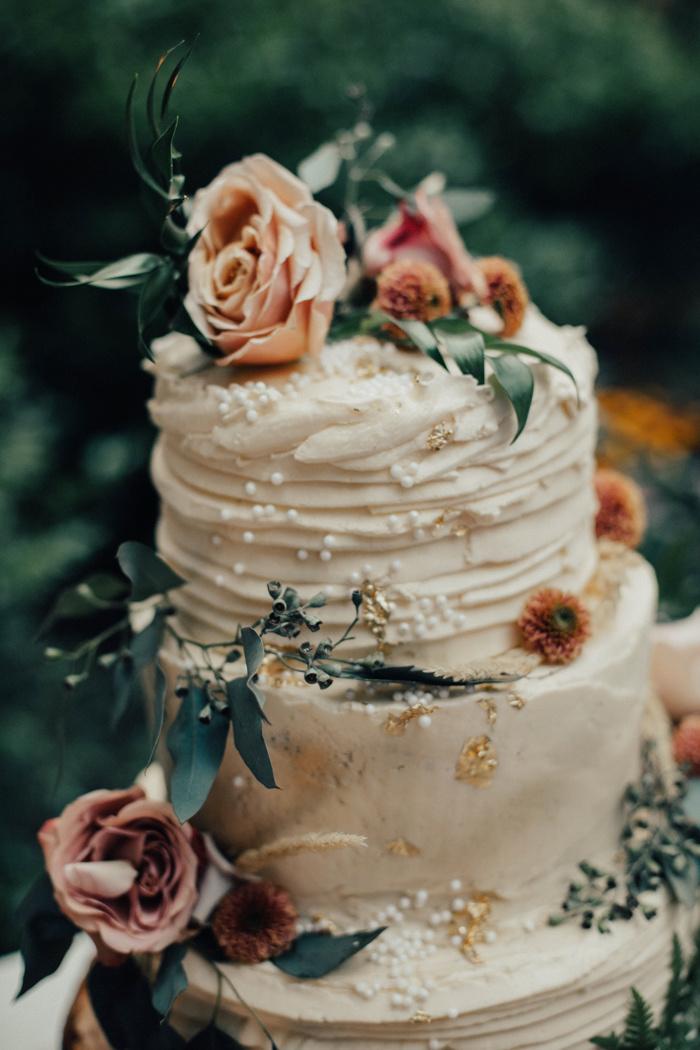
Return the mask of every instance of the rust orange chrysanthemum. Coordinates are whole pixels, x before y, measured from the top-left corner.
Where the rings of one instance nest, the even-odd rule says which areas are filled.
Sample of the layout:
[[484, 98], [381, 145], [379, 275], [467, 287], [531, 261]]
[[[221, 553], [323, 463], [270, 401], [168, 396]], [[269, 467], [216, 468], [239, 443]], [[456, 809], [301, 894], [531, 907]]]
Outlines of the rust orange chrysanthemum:
[[643, 536], [646, 524], [646, 513], [644, 499], [641, 489], [632, 479], [617, 471], [607, 468], [599, 468], [595, 475], [595, 489], [598, 500], [598, 509], [595, 521], [596, 536], [621, 543], [631, 548], [637, 547]]
[[675, 730], [673, 736], [673, 749], [674, 757], [678, 765], [687, 768], [691, 776], [700, 776], [700, 715], [689, 715], [681, 721]]
[[574, 595], [556, 589], [544, 588], [532, 595], [526, 604], [517, 623], [524, 647], [529, 650], [540, 654], [548, 664], [565, 664], [571, 662], [580, 652], [590, 633], [590, 616], [584, 604]]
[[431, 263], [418, 259], [404, 258], [389, 264], [377, 277], [377, 295], [374, 304], [376, 308], [401, 320], [431, 321], [450, 312], [452, 302], [448, 281], [436, 266]]
[[623, 388], [612, 388], [599, 391], [598, 396], [604, 433], [601, 449], [603, 459], [608, 463], [621, 463], [632, 458], [642, 449], [663, 455], [682, 455], [700, 448], [700, 410], [697, 405], [678, 406], [644, 392]]
[[486, 305], [493, 306], [501, 316], [503, 325], [501, 334], [505, 337], [515, 335], [522, 325], [529, 300], [527, 289], [515, 264], [502, 257], [494, 256], [479, 259], [478, 264], [486, 280], [487, 292], [481, 301]]
[[229, 891], [218, 904], [211, 921], [212, 931], [217, 942], [228, 959], [244, 963], [258, 963], [274, 957], [285, 951], [296, 937], [298, 915], [291, 898], [286, 891], [268, 882], [243, 882]]

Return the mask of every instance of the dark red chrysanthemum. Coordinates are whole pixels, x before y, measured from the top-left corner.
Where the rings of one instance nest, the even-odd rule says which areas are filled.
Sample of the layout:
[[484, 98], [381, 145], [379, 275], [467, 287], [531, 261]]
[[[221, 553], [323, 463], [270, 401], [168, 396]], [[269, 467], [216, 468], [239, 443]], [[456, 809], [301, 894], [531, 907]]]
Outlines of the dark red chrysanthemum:
[[231, 889], [218, 904], [211, 921], [214, 937], [228, 959], [244, 963], [258, 963], [278, 955], [285, 951], [296, 937], [298, 914], [290, 896], [286, 891], [268, 882], [243, 882]]
[[529, 296], [525, 285], [516, 266], [508, 260], [497, 256], [480, 258], [477, 263], [486, 280], [487, 292], [481, 301], [486, 305], [493, 306], [499, 313], [503, 321], [502, 336], [507, 337], [514, 335], [521, 327], [529, 300]]
[[537, 592], [528, 600], [518, 621], [524, 647], [541, 655], [547, 663], [564, 664], [571, 662], [580, 652], [590, 633], [590, 618], [587, 609], [576, 596], [554, 589], [545, 588]]
[[377, 277], [377, 294], [375, 302], [376, 308], [398, 319], [426, 321], [430, 321], [449, 313], [452, 303], [450, 290], [448, 281], [436, 266], [420, 259], [402, 258], [388, 265]]
[[700, 715], [691, 715], [684, 718], [674, 731], [673, 738], [673, 749], [674, 757], [679, 766], [686, 767], [691, 776], [700, 776]]
[[595, 521], [596, 537], [610, 539], [632, 548], [636, 547], [642, 539], [646, 523], [646, 517], [644, 499], [640, 488], [632, 479], [617, 471], [607, 468], [601, 468], [595, 474], [595, 488], [599, 505]]

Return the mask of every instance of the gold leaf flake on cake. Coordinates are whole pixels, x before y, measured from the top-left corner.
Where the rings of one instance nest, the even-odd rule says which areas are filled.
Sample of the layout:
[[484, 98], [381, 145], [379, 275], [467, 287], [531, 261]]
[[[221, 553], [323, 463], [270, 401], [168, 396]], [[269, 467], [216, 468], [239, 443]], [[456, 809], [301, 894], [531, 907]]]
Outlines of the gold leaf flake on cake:
[[439, 709], [437, 705], [430, 705], [418, 704], [403, 710], [399, 713], [390, 713], [387, 718], [384, 724], [385, 731], [391, 735], [399, 735], [403, 734], [408, 724], [414, 720], [426, 715], [430, 715]]
[[445, 447], [452, 439], [454, 435], [454, 425], [448, 420], [443, 420], [432, 427], [426, 440], [426, 445], [429, 450], [434, 451], [438, 451]]
[[460, 951], [471, 963], [479, 964], [483, 961], [477, 950], [476, 945], [485, 942], [486, 930], [491, 913], [494, 894], [477, 892], [472, 895], [466, 902], [463, 908], [453, 911], [449, 929], [450, 936], [461, 938]]
[[429, 1024], [433, 1021], [433, 1017], [427, 1012], [423, 1010], [418, 1010], [410, 1017], [409, 1023], [414, 1024]]
[[470, 738], [465, 743], [457, 760], [455, 771], [455, 779], [466, 782], [477, 788], [484, 788], [490, 785], [498, 765], [498, 760], [490, 738], [487, 734]]
[[421, 855], [421, 851], [419, 847], [404, 838], [399, 837], [388, 842], [385, 847], [386, 851], [392, 855], [406, 857], [415, 857]]
[[369, 580], [365, 580], [361, 588], [361, 592], [363, 600], [363, 618], [365, 624], [377, 642], [379, 649], [383, 649], [385, 645], [387, 625], [391, 615], [391, 607], [388, 597], [379, 585]]
[[486, 716], [488, 724], [492, 727], [496, 725], [498, 711], [497, 706], [494, 700], [488, 697], [484, 697], [478, 700], [478, 704], [484, 712]]

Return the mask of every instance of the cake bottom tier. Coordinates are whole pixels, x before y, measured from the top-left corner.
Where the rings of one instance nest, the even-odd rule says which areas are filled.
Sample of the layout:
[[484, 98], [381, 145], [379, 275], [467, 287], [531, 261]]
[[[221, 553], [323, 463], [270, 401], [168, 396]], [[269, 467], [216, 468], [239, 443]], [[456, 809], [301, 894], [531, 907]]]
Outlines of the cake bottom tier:
[[[269, 1030], [279, 1050], [370, 1050], [391, 1047], [413, 1050], [585, 1050], [593, 1037], [620, 1028], [629, 1002], [630, 988], [635, 986], [656, 1009], [662, 1001], [667, 983], [672, 933], [677, 932], [685, 944], [689, 939], [694, 918], [689, 911], [663, 902], [655, 919], [618, 922], [607, 936], [572, 925], [548, 927], [542, 914], [526, 935], [522, 923], [500, 933], [497, 942], [484, 946], [482, 963], [474, 965], [446, 947], [430, 957], [424, 979], [431, 987], [429, 1002], [409, 1018], [383, 994], [364, 1000], [357, 993], [358, 984], [383, 976], [380, 961], [368, 961], [366, 950], [323, 980], [305, 981], [292, 979], [268, 963], [253, 967], [226, 965], [217, 1024], [251, 1050], [269, 1050], [269, 1042], [260, 1025], [240, 1003], [243, 999]], [[210, 964], [191, 952], [186, 964], [190, 987], [177, 1001], [172, 1021], [185, 1035], [190, 1036], [210, 1020], [217, 995], [217, 977]], [[241, 998], [237, 999], [228, 980]]]

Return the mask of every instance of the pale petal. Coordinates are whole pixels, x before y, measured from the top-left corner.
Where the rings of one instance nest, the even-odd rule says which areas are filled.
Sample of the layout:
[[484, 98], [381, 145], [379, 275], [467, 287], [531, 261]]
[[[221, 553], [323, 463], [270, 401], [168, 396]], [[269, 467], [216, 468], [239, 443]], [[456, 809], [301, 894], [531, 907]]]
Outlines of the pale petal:
[[129, 862], [121, 860], [74, 863], [65, 864], [64, 871], [67, 884], [72, 888], [95, 897], [111, 899], [121, 896], [129, 891], [137, 877], [137, 871]]

